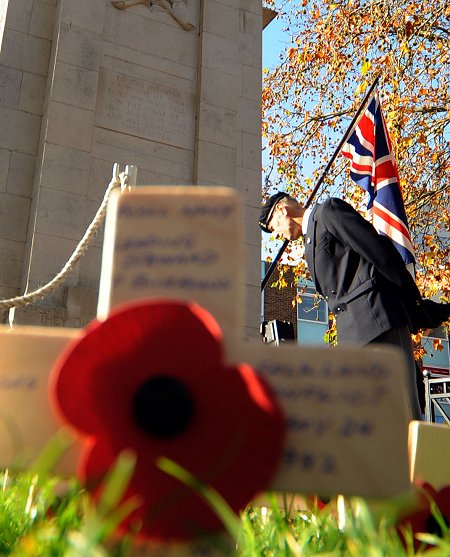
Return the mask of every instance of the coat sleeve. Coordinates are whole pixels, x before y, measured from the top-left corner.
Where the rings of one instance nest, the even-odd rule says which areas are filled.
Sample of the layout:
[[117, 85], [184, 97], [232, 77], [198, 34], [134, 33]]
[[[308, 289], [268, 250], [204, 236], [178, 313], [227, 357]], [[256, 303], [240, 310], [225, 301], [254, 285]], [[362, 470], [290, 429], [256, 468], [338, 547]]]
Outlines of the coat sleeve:
[[349, 204], [339, 198], [331, 198], [324, 204], [322, 213], [325, 227], [333, 235], [344, 245], [355, 251], [362, 257], [374, 265], [379, 274], [395, 285], [402, 288], [403, 292], [411, 302], [421, 300], [420, 293], [413, 278], [407, 269], [399, 253], [389, 239], [379, 234], [372, 225]]

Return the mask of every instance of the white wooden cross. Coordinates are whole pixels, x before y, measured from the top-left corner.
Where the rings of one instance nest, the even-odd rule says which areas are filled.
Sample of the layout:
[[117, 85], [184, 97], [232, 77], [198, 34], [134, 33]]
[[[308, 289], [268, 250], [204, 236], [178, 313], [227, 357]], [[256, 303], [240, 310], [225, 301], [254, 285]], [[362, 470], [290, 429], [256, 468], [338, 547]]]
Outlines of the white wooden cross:
[[[197, 302], [216, 318], [224, 334], [227, 361], [249, 363], [272, 384], [287, 417], [288, 429], [282, 464], [271, 488], [275, 491], [328, 495], [357, 495], [370, 498], [391, 497], [407, 491], [411, 486], [408, 452], [408, 423], [404, 396], [406, 371], [402, 354], [395, 348], [350, 349], [309, 347], [286, 344], [276, 347], [258, 342], [243, 341], [239, 336], [242, 325], [244, 257], [241, 226], [240, 198], [236, 192], [227, 188], [142, 186], [122, 193], [114, 191], [109, 204], [106, 225], [98, 310], [98, 319], [105, 319], [112, 308], [130, 300], [156, 298], [172, 298]], [[61, 426], [48, 404], [47, 379], [54, 362], [68, 342], [82, 333], [78, 330], [18, 326], [12, 329], [5, 326], [0, 331], [0, 467], [27, 465]], [[57, 468], [60, 473], [73, 474], [80, 449], [76, 444]], [[195, 545], [188, 548], [153, 548], [151, 555], [197, 555]], [[416, 441], [422, 424], [415, 424], [413, 437]], [[148, 548], [142, 548], [136, 554], [147, 554]]]

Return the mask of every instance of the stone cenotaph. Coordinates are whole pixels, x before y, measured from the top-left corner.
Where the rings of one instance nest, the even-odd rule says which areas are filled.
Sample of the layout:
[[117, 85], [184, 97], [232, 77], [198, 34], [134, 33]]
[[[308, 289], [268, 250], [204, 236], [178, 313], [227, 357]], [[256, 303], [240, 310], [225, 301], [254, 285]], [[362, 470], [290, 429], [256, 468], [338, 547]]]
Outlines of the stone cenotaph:
[[[260, 206], [261, 164], [261, 48], [263, 21], [271, 18], [259, 0], [130, 0], [119, 2], [102, 0], [0, 0], [0, 113], [3, 125], [0, 143], [0, 296], [3, 300], [34, 291], [57, 275], [75, 249], [98, 208], [111, 176], [113, 163], [137, 166], [137, 185], [200, 185], [232, 187], [242, 195], [245, 261], [244, 277], [245, 313], [242, 338], [256, 338], [259, 333], [260, 307], [260, 233], [256, 224]], [[47, 326], [83, 327], [96, 315], [103, 239], [103, 227], [64, 283], [39, 302], [14, 309], [14, 323]], [[0, 322], [8, 322], [8, 310], [0, 312]]]

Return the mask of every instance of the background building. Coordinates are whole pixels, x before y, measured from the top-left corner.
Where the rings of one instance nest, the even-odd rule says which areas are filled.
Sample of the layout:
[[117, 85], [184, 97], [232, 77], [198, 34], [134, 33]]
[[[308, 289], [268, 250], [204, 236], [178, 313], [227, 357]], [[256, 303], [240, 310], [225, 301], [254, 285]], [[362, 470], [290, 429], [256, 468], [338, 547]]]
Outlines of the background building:
[[[329, 327], [327, 302], [315, 295], [315, 290], [311, 283], [299, 282], [295, 278], [292, 267], [284, 266], [284, 278], [287, 283], [287, 287], [270, 286], [279, 280], [279, 269], [275, 270], [271, 277], [262, 294], [262, 306], [263, 310], [262, 321], [280, 320], [292, 323], [296, 341], [300, 344], [326, 345], [324, 336]], [[270, 265], [266, 262], [262, 262], [262, 277], [264, 277]]]

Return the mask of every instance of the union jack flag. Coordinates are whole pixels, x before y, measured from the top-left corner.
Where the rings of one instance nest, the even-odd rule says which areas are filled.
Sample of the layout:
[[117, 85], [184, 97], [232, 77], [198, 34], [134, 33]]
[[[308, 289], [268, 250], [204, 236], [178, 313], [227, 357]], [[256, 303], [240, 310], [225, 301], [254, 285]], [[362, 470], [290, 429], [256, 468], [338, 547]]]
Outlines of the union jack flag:
[[367, 191], [369, 195], [367, 214], [378, 232], [389, 237], [401, 255], [406, 264], [414, 264], [415, 257], [407, 222], [396, 162], [394, 157], [388, 132], [382, 112], [377, 90], [370, 97], [368, 105], [342, 149], [342, 154], [351, 160], [350, 174], [353, 181]]

